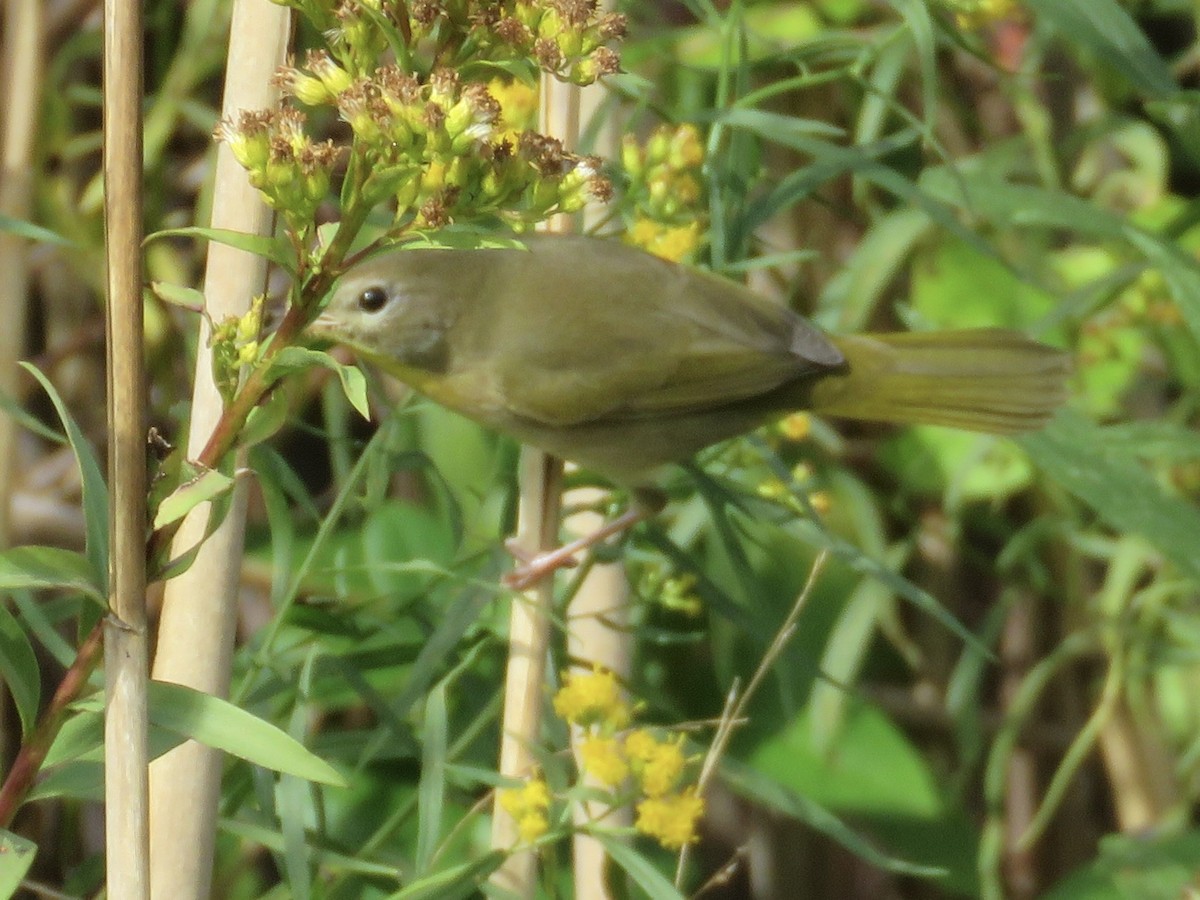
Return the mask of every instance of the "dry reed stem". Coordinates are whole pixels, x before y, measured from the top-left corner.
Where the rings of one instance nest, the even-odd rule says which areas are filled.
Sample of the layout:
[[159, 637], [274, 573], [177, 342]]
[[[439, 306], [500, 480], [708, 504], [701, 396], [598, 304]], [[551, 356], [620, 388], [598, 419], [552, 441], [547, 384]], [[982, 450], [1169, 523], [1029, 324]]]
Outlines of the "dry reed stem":
[[[221, 697], [228, 693], [235, 630], [244, 523], [244, 494], [239, 487], [224, 521], [203, 547], [189, 570], [167, 584], [153, 672], [157, 679], [184, 684]], [[203, 900], [209, 898], [222, 762], [221, 753], [190, 741], [156, 761], [151, 768], [151, 874], [154, 897], [175, 900]], [[290, 11], [267, 0], [236, 0], [233, 10], [222, 115], [235, 118], [239, 110], [270, 108], [278, 103], [278, 91], [268, 83], [285, 58], [290, 32]], [[205, 277], [206, 307], [215, 321], [245, 313], [254, 294], [264, 290], [266, 269], [263, 259], [223, 245], [210, 244]], [[211, 226], [258, 234], [272, 233], [272, 215], [224, 144], [218, 146]], [[188, 446], [189, 456], [198, 456], [222, 414], [222, 404], [212, 380], [207, 324], [201, 323]], [[174, 539], [176, 552], [195, 545], [203, 537], [209, 509], [200, 506], [187, 518]]]
[[[499, 773], [508, 778], [526, 778], [531, 774], [537, 757], [533, 754], [541, 733], [550, 631], [549, 615], [554, 595], [554, 578], [548, 577], [522, 596], [515, 597], [510, 612], [509, 654], [506, 676]], [[556, 545], [561, 504], [562, 462], [533, 448], [522, 447], [520, 471], [520, 505], [517, 544], [532, 555]], [[544, 75], [540, 85], [541, 107], [540, 132], [560, 138], [568, 148], [576, 143], [579, 125], [579, 89]], [[534, 897], [537, 883], [537, 857], [530, 849], [514, 852], [492, 878], [493, 885], [518, 897]], [[493, 814], [492, 847], [508, 850], [518, 842], [516, 821], [496, 802]], [[567, 217], [557, 217], [548, 224], [547, 230], [557, 231], [570, 229]]]
[[[589, 672], [596, 665], [616, 674], [626, 682], [630, 673], [632, 650], [628, 603], [629, 586], [623, 562], [597, 563], [589, 568], [571, 602], [567, 633], [567, 655], [576, 669]], [[609, 900], [606, 875], [607, 855], [601, 842], [589, 833], [577, 831], [573, 838], [573, 874], [576, 900]], [[632, 809], [628, 804], [615, 809], [606, 803], [592, 800], [577, 804], [572, 815], [577, 826], [600, 820], [617, 829], [632, 825]], [[612, 158], [619, 157], [621, 131], [611, 113], [600, 131], [596, 153]], [[581, 90], [580, 122], [588, 122], [599, 110], [605, 91], [603, 85], [595, 84]], [[565, 523], [566, 529], [580, 535], [592, 534], [603, 525], [603, 516], [585, 512], [570, 517]], [[592, 488], [580, 488], [568, 496], [569, 506], [587, 506], [602, 499], [605, 492]], [[577, 743], [582, 733], [578, 727], [572, 727], [572, 741], [578, 761]], [[585, 211], [584, 222], [586, 228], [589, 217]]]
[[146, 607], [146, 431], [142, 285], [142, 6], [120, 0], [106, 0], [104, 10], [104, 72], [103, 76], [105, 216], [107, 279], [107, 363], [108, 383], [110, 578], [109, 614], [105, 623], [105, 782], [107, 895], [125, 900], [149, 900], [148, 767], [148, 661]]
[[[41, 90], [41, 52], [40, 41], [42, 4], [37, 0], [8, 0], [3, 17], [5, 25], [2, 52], [2, 81], [7, 90], [0, 133], [0, 214], [17, 219], [27, 219], [30, 214], [35, 135]], [[25, 351], [28, 279], [27, 241], [10, 233], [0, 231], [0, 310], [5, 326], [0, 331], [0, 393], [15, 399], [20, 390], [17, 362]], [[15, 448], [18, 425], [11, 416], [0, 416], [0, 549], [10, 542], [10, 517], [15, 469]]]

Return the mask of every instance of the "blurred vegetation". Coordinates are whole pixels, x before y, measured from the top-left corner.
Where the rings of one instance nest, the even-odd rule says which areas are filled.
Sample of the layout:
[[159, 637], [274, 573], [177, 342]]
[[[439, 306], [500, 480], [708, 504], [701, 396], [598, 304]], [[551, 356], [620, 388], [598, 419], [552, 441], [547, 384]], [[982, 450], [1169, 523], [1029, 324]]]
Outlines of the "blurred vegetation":
[[[689, 753], [702, 754], [732, 687], [750, 679], [824, 550], [831, 556], [727, 753], [683, 885], [708, 897], [1184, 897], [1199, 889], [1200, 835], [1194, 824], [1200, 769], [1200, 261], [1199, 11], [1185, 0], [776, 0], [629, 4], [630, 28], [600, 116], [619, 116], [632, 140], [605, 163], [621, 194], [616, 221], [633, 236], [778, 296], [831, 331], [1010, 325], [1072, 351], [1076, 368], [1071, 406], [1045, 431], [1013, 442], [928, 428], [837, 427], [802, 416], [712, 450], [672, 477], [668, 511], [635, 531], [621, 547], [635, 589], [633, 693], [640, 722], [687, 733]], [[506, 648], [499, 576], [509, 564], [501, 540], [513, 527], [515, 446], [382, 380], [369, 379], [370, 424], [358, 417], [332, 374], [322, 369], [286, 384], [287, 427], [252, 451], [253, 491], [233, 703], [283, 730], [346, 776], [348, 789], [311, 784], [303, 755], [284, 765], [281, 739], [220, 707], [186, 718], [194, 697], [155, 695], [155, 750], [195, 735], [228, 750], [215, 897], [469, 897], [490, 859], [483, 798], [496, 783], [497, 722]], [[0, 670], [11, 694], [4, 759], [10, 759], [98, 611], [81, 552], [104, 508], [94, 457], [104, 453], [98, 16], [93, 11], [50, 29], [32, 221], [69, 244], [7, 220], [0, 227], [31, 235], [36, 301], [29, 358], [51, 379], [58, 412], [37, 381], [7, 405], [24, 423], [10, 552], [0, 557]], [[228, 0], [147, 6], [147, 225], [152, 231], [205, 223]], [[13, 830], [39, 846], [29, 877], [73, 897], [92, 895], [101, 886], [99, 700], [77, 704]], [[196, 316], [147, 294], [151, 421], [171, 443], [185, 436]], [[675, 858], [639, 837], [633, 854], [615, 847], [612, 881], [619, 897], [665, 891]], [[177, 238], [147, 245], [148, 281], [195, 286], [203, 265], [203, 243]], [[569, 893], [568, 819], [559, 814], [543, 847], [546, 896]], [[550, 785], [569, 783], [565, 723], [552, 720], [544, 739]], [[652, 141], [695, 133], [705, 152], [656, 171]], [[655, 179], [695, 179], [684, 209], [666, 204]], [[320, 35], [301, 26], [297, 47], [318, 46]], [[337, 215], [332, 197], [315, 211], [318, 223]]]

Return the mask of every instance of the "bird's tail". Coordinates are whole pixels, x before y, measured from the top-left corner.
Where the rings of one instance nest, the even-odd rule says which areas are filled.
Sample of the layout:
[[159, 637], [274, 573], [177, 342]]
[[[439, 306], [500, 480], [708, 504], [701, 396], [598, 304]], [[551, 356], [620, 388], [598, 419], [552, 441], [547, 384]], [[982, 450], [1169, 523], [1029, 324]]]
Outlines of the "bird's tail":
[[847, 367], [811, 384], [808, 402], [817, 414], [909, 424], [935, 424], [988, 433], [1007, 434], [1033, 430], [1043, 425], [1066, 398], [1066, 377], [1070, 370], [1068, 354], [1033, 340], [1016, 331], [996, 328], [920, 333], [904, 333], [837, 337], [831, 338], [847, 359]]

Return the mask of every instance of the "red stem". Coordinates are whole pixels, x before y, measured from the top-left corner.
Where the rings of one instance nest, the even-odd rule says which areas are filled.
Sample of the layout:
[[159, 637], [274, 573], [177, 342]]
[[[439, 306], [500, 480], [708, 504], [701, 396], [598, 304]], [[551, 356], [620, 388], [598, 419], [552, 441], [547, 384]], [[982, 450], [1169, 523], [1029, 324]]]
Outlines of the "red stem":
[[103, 640], [104, 621], [100, 620], [80, 646], [75, 659], [65, 674], [47, 708], [29, 739], [22, 745], [0, 791], [0, 827], [8, 828], [36, 779], [46, 755], [59, 731], [69, 706], [80, 693], [99, 661]]

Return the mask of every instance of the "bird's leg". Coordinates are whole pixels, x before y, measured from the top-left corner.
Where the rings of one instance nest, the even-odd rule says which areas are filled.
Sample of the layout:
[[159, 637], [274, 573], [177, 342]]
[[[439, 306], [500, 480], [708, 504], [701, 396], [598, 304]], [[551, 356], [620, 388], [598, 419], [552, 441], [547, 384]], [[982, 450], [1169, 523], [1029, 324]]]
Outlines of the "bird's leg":
[[526, 590], [560, 569], [573, 567], [578, 564], [577, 555], [616, 535], [623, 533], [637, 524], [658, 514], [666, 504], [666, 497], [655, 488], [637, 488], [628, 509], [595, 531], [555, 549], [531, 556], [516, 546], [512, 539], [506, 542], [506, 547], [519, 564], [503, 577], [504, 583], [515, 590]]

